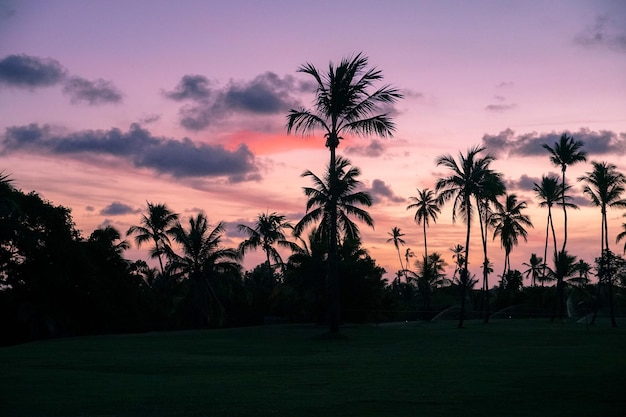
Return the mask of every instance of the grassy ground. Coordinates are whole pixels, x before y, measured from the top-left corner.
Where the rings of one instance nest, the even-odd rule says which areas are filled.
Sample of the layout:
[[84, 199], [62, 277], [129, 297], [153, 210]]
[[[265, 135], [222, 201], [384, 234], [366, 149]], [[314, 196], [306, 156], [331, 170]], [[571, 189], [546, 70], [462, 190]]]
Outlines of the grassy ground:
[[549, 323], [543, 320], [503, 320], [485, 324], [469, 321], [465, 329], [455, 329], [455, 322], [419, 323], [373, 326], [352, 326], [343, 328], [341, 339], [329, 339], [324, 330], [310, 326], [279, 326], [222, 330], [91, 337], [53, 340], [0, 348], [0, 415], [49, 417], [142, 416], [439, 416], [624, 416], [626, 412], [626, 331], [601, 324], [593, 327], [572, 323]]

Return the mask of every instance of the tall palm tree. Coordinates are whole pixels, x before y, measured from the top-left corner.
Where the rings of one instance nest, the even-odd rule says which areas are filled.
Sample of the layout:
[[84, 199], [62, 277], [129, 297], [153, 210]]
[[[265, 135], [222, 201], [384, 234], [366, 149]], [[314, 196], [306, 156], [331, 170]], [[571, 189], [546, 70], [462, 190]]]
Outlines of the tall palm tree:
[[414, 209], [416, 210], [414, 217], [415, 222], [419, 225], [423, 224], [424, 246], [424, 259], [428, 258], [427, 242], [426, 235], [426, 229], [429, 225], [429, 221], [431, 220], [436, 223], [437, 218], [441, 211], [440, 206], [441, 206], [441, 202], [434, 191], [427, 188], [421, 190], [417, 188], [418, 196], [416, 197], [412, 196], [408, 199], [414, 202], [407, 206], [407, 210]]
[[[399, 250], [399, 246], [405, 244], [405, 242], [402, 238], [404, 235], [398, 227], [393, 227], [391, 231], [387, 234], [391, 236], [386, 242], [388, 243], [392, 241], [397, 251], [401, 269], [399, 270], [403, 271], [405, 270]], [[405, 280], [406, 278], [406, 272], [405, 274]]]
[[494, 269], [486, 268], [484, 266], [489, 264], [487, 241], [488, 231], [491, 224], [490, 219], [493, 212], [493, 206], [499, 206], [498, 197], [506, 193], [506, 188], [502, 179], [502, 175], [490, 169], [486, 170], [484, 179], [480, 188], [480, 192], [474, 196], [478, 210], [483, 253], [483, 281], [482, 290], [481, 315], [484, 309], [485, 314], [483, 322], [488, 323], [490, 315], [489, 288], [488, 276]]
[[242, 231], [248, 235], [248, 239], [241, 242], [238, 249], [243, 257], [248, 250], [254, 250], [260, 247], [265, 252], [268, 277], [269, 281], [273, 280], [271, 261], [278, 265], [282, 266], [283, 262], [279, 252], [274, 246], [286, 248], [292, 251], [299, 250], [296, 244], [287, 240], [285, 230], [293, 228], [284, 215], [279, 215], [275, 212], [270, 214], [266, 213], [262, 213], [258, 215], [253, 228], [244, 224], [238, 224], [238, 230]]
[[472, 220], [474, 216], [474, 206], [471, 201], [476, 195], [482, 195], [482, 190], [487, 176], [492, 172], [489, 166], [494, 159], [493, 155], [479, 156], [486, 149], [478, 146], [469, 149], [466, 155], [460, 154], [458, 163], [450, 154], [439, 156], [436, 161], [438, 166], [444, 166], [452, 172], [448, 177], [437, 179], [436, 189], [442, 202], [453, 199], [453, 208], [452, 217], [453, 223], [460, 216], [466, 225], [466, 232], [464, 264], [460, 272], [460, 277], [462, 296], [460, 317], [458, 326], [463, 327], [465, 308], [465, 299], [466, 287], [471, 281], [468, 269], [469, 251]]
[[504, 204], [498, 205], [497, 210], [492, 216], [491, 221], [494, 226], [494, 231], [493, 238], [500, 236], [501, 246], [505, 251], [504, 267], [502, 277], [504, 278], [510, 269], [510, 254], [512, 250], [518, 243], [520, 235], [526, 242], [528, 233], [525, 227], [533, 227], [529, 217], [521, 212], [528, 206], [525, 201], [518, 201], [516, 193], [506, 195]]
[[203, 212], [194, 217], [189, 217], [187, 229], [178, 220], [169, 232], [173, 238], [180, 246], [182, 254], [177, 254], [170, 245], [166, 246], [165, 251], [170, 259], [169, 270], [173, 277], [187, 279], [190, 286], [199, 325], [204, 327], [214, 321], [221, 325], [223, 318], [224, 308], [215, 290], [213, 282], [218, 274], [225, 273], [236, 273], [240, 271], [240, 253], [235, 249], [222, 247], [221, 243], [225, 229], [224, 222], [219, 222], [212, 230]]
[[532, 286], [536, 286], [537, 281], [541, 275], [541, 273], [544, 263], [543, 258], [539, 257], [534, 253], [532, 253], [528, 263], [524, 262], [523, 265], [529, 268], [522, 273], [528, 278], [529, 276], [531, 279]]
[[561, 187], [562, 187], [561, 197], [564, 219], [564, 237], [561, 251], [565, 253], [567, 241], [567, 208], [565, 196], [566, 186], [565, 174], [568, 166], [581, 162], [585, 162], [586, 158], [587, 152], [581, 149], [585, 144], [581, 141], [576, 141], [573, 137], [569, 136], [564, 132], [557, 143], [555, 141], [553, 148], [546, 144], [541, 145], [550, 153], [550, 160], [555, 166], [560, 167], [562, 175]]
[[552, 208], [555, 204], [578, 210], [578, 205], [571, 203], [571, 197], [562, 191], [566, 192], [572, 187], [568, 186], [562, 187], [559, 183], [559, 178], [555, 175], [544, 176], [541, 179], [540, 183], [534, 183], [533, 189], [537, 198], [539, 198], [539, 207], [547, 207], [548, 211], [547, 215], [546, 232], [544, 251], [544, 263], [542, 271], [542, 284], [546, 278], [547, 256], [549, 233], [552, 230], [554, 257], [557, 253], [557, 241], [552, 214]]
[[148, 241], [152, 241], [155, 245], [151, 250], [150, 254], [152, 258], [158, 258], [161, 274], [164, 274], [164, 267], [162, 257], [166, 247], [170, 244], [168, 234], [172, 225], [178, 220], [178, 214], [172, 212], [166, 205], [161, 203], [155, 204], [147, 202], [148, 214], [142, 214], [140, 225], [134, 225], [129, 228], [126, 235], [135, 234], [135, 243], [139, 246]]
[[[604, 162], [598, 162], [592, 161], [593, 170], [580, 177], [579, 180], [587, 182], [582, 192], [587, 195], [594, 206], [600, 207], [601, 213], [601, 252], [602, 256], [600, 260], [604, 260], [604, 254], [609, 251], [607, 208], [626, 207], [626, 200], [621, 198], [626, 188], [626, 177], [621, 173], [617, 171], [616, 165]], [[607, 284], [608, 290], [608, 299], [610, 307], [610, 311], [613, 312], [612, 299], [612, 279], [608, 277], [599, 276], [600, 282]], [[616, 326], [615, 316], [611, 316], [612, 324]], [[605, 271], [608, 269], [601, 266], [600, 270]]]
[[[389, 114], [379, 110], [381, 105], [391, 105], [404, 96], [396, 88], [386, 85], [372, 91], [373, 86], [382, 79], [382, 72], [375, 68], [368, 68], [368, 58], [360, 53], [351, 58], [343, 58], [337, 67], [331, 62], [326, 73], [321, 72], [310, 63], [301, 66], [298, 71], [312, 76], [316, 83], [316, 97], [313, 109], [292, 109], [287, 116], [287, 130], [308, 134], [321, 129], [326, 140], [325, 145], [330, 151], [329, 171], [336, 168], [336, 149], [345, 134], [364, 136], [376, 135], [382, 137], [392, 136], [395, 126]], [[337, 232], [338, 220], [335, 216], [336, 210], [331, 206], [329, 224], [329, 281], [338, 281], [338, 259]], [[331, 333], [339, 333], [338, 322], [331, 320], [330, 329]], [[337, 204], [334, 196], [330, 201], [331, 205]], [[336, 178], [335, 172], [330, 172], [330, 178]], [[332, 182], [329, 189], [335, 194]]]
[[374, 222], [368, 212], [363, 209], [358, 205], [369, 207], [372, 203], [370, 195], [362, 191], [356, 191], [362, 183], [357, 178], [361, 171], [355, 167], [350, 167], [350, 161], [342, 157], [338, 157], [335, 161], [335, 165], [333, 169], [328, 168], [323, 179], [307, 170], [301, 175], [313, 179], [314, 187], [304, 187], [304, 194], [308, 197], [305, 216], [294, 226], [294, 234], [299, 237], [307, 226], [319, 222], [316, 231], [316, 239], [328, 242], [328, 261], [329, 265], [328, 282], [330, 293], [330, 332], [334, 334], [339, 333], [339, 299], [338, 258], [333, 255], [333, 248], [337, 249], [339, 245], [339, 239], [354, 241], [358, 241], [360, 236], [359, 227], [351, 220], [352, 216], [373, 228]]

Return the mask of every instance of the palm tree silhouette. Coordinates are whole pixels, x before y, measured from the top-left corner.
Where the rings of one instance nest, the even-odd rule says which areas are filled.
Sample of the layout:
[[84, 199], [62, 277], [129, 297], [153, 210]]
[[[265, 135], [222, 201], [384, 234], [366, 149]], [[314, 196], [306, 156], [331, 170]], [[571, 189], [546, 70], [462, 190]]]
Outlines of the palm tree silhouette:
[[[329, 170], [334, 170], [337, 165], [335, 152], [345, 133], [360, 136], [376, 135], [382, 137], [392, 136], [395, 126], [388, 113], [379, 113], [379, 106], [393, 104], [403, 96], [398, 90], [387, 85], [371, 91], [374, 84], [383, 79], [381, 71], [375, 68], [367, 69], [369, 59], [360, 53], [352, 58], [343, 58], [336, 68], [331, 61], [327, 73], [322, 73], [309, 62], [297, 70], [313, 77], [316, 82], [316, 97], [313, 110], [303, 109], [291, 110], [287, 117], [287, 130], [308, 134], [321, 129], [326, 140], [325, 144], [330, 150]], [[336, 210], [331, 206], [329, 222], [326, 228], [329, 232], [329, 280], [333, 282], [338, 281], [338, 258], [337, 235], [338, 220], [335, 216]], [[330, 325], [330, 333], [339, 333], [338, 316], [332, 318]], [[337, 199], [333, 196], [329, 201], [331, 205], [336, 204]], [[332, 194], [336, 194], [332, 182], [329, 188]], [[339, 284], [333, 284], [331, 289], [334, 293]], [[330, 179], [337, 178], [334, 173], [330, 172]], [[338, 293], [332, 297], [338, 299]]]
[[479, 154], [486, 149], [478, 146], [469, 149], [466, 155], [459, 154], [459, 163], [449, 154], [438, 157], [436, 161], [438, 166], [443, 166], [449, 169], [452, 173], [447, 177], [439, 179], [436, 184], [436, 189], [443, 203], [453, 198], [453, 206], [452, 219], [454, 223], [459, 215], [466, 225], [466, 232], [464, 264], [460, 272], [461, 293], [461, 309], [458, 327], [463, 327], [465, 308], [465, 302], [467, 285], [474, 279], [470, 277], [468, 269], [469, 252], [471, 229], [471, 225], [474, 214], [473, 198], [482, 195], [486, 179], [492, 172], [488, 167], [495, 158], [489, 154], [483, 157]]
[[427, 242], [426, 233], [426, 229], [429, 225], [429, 221], [431, 220], [436, 223], [440, 211], [441, 202], [434, 191], [427, 188], [421, 190], [417, 188], [418, 196], [416, 197], [412, 196], [408, 199], [414, 202], [407, 206], [407, 210], [412, 209], [416, 209], [414, 217], [415, 222], [419, 225], [423, 224], [424, 246], [424, 259], [428, 258]]
[[258, 215], [253, 228], [247, 225], [241, 224], [238, 225], [238, 230], [245, 232], [249, 238], [241, 242], [238, 249], [243, 257], [248, 250], [254, 250], [260, 247], [265, 252], [268, 277], [269, 281], [273, 280], [271, 261], [280, 266], [284, 265], [282, 259], [278, 251], [275, 246], [287, 248], [293, 252], [299, 250], [295, 243], [288, 241], [284, 231], [287, 229], [293, 229], [293, 226], [287, 221], [285, 216], [273, 212], [272, 214], [262, 213]]
[[179, 244], [182, 251], [181, 255], [177, 254], [170, 245], [166, 246], [165, 251], [169, 257], [168, 271], [173, 278], [186, 278], [190, 286], [199, 326], [205, 326], [214, 321], [220, 326], [223, 322], [224, 308], [215, 290], [213, 282], [218, 274], [229, 273], [238, 273], [241, 268], [239, 264], [240, 254], [236, 249], [222, 247], [221, 242], [225, 229], [224, 222], [219, 222], [212, 230], [204, 213], [198, 213], [196, 217], [189, 217], [187, 228], [183, 227], [180, 222], [176, 222], [169, 232], [175, 241]]
[[161, 274], [164, 275], [164, 267], [162, 259], [162, 255], [170, 242], [168, 234], [172, 225], [178, 218], [178, 214], [173, 213], [164, 203], [154, 204], [147, 202], [148, 215], [142, 214], [140, 225], [132, 225], [125, 234], [128, 236], [135, 233], [135, 243], [139, 246], [148, 241], [152, 241], [155, 245], [151, 250], [150, 254], [152, 258], [158, 258]]
[[[604, 253], [610, 251], [609, 245], [608, 234], [607, 208], [618, 207], [622, 208], [626, 207], [626, 200], [622, 199], [622, 195], [625, 191], [626, 177], [618, 171], [616, 165], [604, 162], [598, 162], [592, 161], [593, 170], [578, 179], [587, 183], [583, 189], [583, 193], [588, 196], [594, 206], [600, 207], [601, 213], [601, 252], [602, 256], [600, 260], [604, 260]], [[611, 314], [612, 326], [617, 326], [613, 312], [612, 289], [612, 281], [611, 277], [607, 277], [599, 276], [599, 282], [606, 283], [608, 288], [608, 297]], [[606, 272], [607, 268], [604, 268], [602, 264], [599, 269]]]
[[561, 186], [562, 186], [561, 198], [564, 217], [564, 237], [561, 251], [565, 252], [567, 241], [567, 207], [565, 199], [566, 184], [565, 177], [566, 170], [568, 166], [573, 165], [579, 162], [585, 162], [587, 153], [581, 149], [584, 145], [582, 141], [576, 141], [565, 133], [563, 133], [558, 142], [555, 142], [553, 148], [546, 144], [541, 145], [550, 153], [550, 161], [556, 166], [561, 168], [562, 178]]
[[533, 227], [529, 217], [521, 212], [528, 206], [524, 201], [519, 202], [516, 194], [510, 194], [505, 196], [505, 203], [497, 206], [497, 211], [492, 215], [491, 220], [494, 227], [493, 239], [500, 235], [501, 246], [505, 251], [505, 257], [502, 277], [505, 277], [510, 269], [510, 254], [514, 246], [517, 246], [520, 235], [526, 242], [528, 233], [525, 227]]
[[[399, 246], [405, 244], [405, 242], [402, 238], [404, 235], [398, 227], [393, 227], [391, 232], [387, 234], [391, 236], [386, 242], [388, 243], [392, 241], [397, 251], [401, 269], [399, 270], [404, 271], [405, 269], [404, 265], [403, 265], [399, 249]], [[406, 280], [406, 275], [405, 278]]]
[[524, 266], [529, 267], [523, 273], [527, 278], [530, 277], [531, 279], [532, 286], [536, 286], [537, 281], [541, 275], [541, 271], [544, 265], [543, 258], [539, 257], [534, 253], [532, 253], [528, 263], [523, 263]]
[[[307, 226], [319, 222], [315, 230], [316, 239], [328, 242], [329, 247], [337, 249], [339, 244], [339, 239], [354, 241], [358, 241], [360, 234], [359, 227], [351, 220], [352, 216], [372, 227], [374, 222], [369, 213], [358, 206], [371, 206], [372, 200], [368, 193], [361, 191], [356, 191], [361, 184], [356, 177], [361, 174], [357, 167], [350, 167], [350, 161], [342, 157], [338, 157], [335, 161], [335, 167], [327, 169], [324, 179], [307, 170], [301, 176], [306, 177], [311, 177], [315, 187], [304, 187], [304, 194], [308, 197], [305, 216], [294, 226], [294, 234], [299, 237]], [[330, 293], [330, 332], [334, 334], [339, 333], [339, 299], [338, 260], [333, 254], [333, 250], [329, 250], [329, 255], [328, 259], [329, 267], [328, 281]]]
[[542, 285], [546, 278], [547, 256], [549, 233], [551, 229], [553, 239], [554, 249], [554, 257], [557, 253], [557, 241], [552, 214], [552, 208], [555, 204], [568, 207], [574, 209], [578, 209], [578, 206], [570, 202], [572, 197], [562, 192], [571, 189], [571, 186], [561, 187], [559, 184], [559, 178], [555, 175], [543, 176], [540, 183], [534, 183], [533, 189], [537, 198], [539, 198], [539, 207], [547, 207], [548, 211], [547, 215], [546, 232], [544, 251], [544, 263], [542, 271]]

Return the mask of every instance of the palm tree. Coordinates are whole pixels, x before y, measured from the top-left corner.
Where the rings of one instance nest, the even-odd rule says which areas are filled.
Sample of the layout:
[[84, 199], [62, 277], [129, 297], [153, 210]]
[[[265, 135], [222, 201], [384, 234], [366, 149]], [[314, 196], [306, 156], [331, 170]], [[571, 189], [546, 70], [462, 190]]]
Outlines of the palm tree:
[[553, 271], [550, 271], [557, 283], [556, 288], [556, 296], [551, 321], [553, 321], [558, 311], [559, 319], [563, 320], [564, 312], [564, 281], [575, 273], [576, 256], [570, 255], [565, 251], [559, 251], [554, 258], [554, 263], [555, 267]]
[[[626, 200], [621, 198], [625, 190], [626, 181], [626, 177], [618, 171], [616, 165], [603, 162], [598, 162], [592, 161], [593, 170], [578, 179], [587, 182], [582, 192], [589, 197], [593, 205], [600, 208], [601, 212], [601, 254], [610, 251], [609, 245], [608, 234], [607, 208], [616, 207], [626, 207]], [[612, 299], [612, 280], [608, 277], [599, 276], [599, 281], [608, 283], [608, 298], [611, 312], [613, 312]], [[616, 326], [615, 318], [612, 316], [612, 324]], [[603, 272], [608, 269], [600, 267]]]
[[221, 243], [225, 228], [224, 223], [220, 222], [211, 230], [206, 217], [202, 212], [195, 217], [190, 217], [188, 221], [188, 228], [183, 227], [178, 220], [169, 232], [175, 241], [179, 244], [183, 255], [176, 254], [170, 245], [166, 246], [165, 250], [170, 260], [169, 271], [174, 278], [186, 278], [190, 286], [199, 325], [206, 326], [215, 319], [219, 325], [223, 320], [224, 308], [215, 290], [213, 282], [218, 274], [229, 273], [238, 273], [241, 268], [239, 264], [240, 254], [236, 249], [222, 247]]
[[488, 167], [494, 159], [490, 154], [480, 158], [480, 153], [486, 149], [482, 147], [472, 147], [465, 155], [459, 154], [459, 163], [449, 154], [437, 157], [437, 166], [441, 165], [453, 172], [447, 177], [438, 179], [435, 190], [439, 193], [439, 198], [443, 202], [453, 199], [453, 206], [452, 219], [454, 223], [459, 215], [466, 224], [466, 232], [464, 264], [460, 272], [460, 280], [462, 289], [461, 312], [458, 326], [463, 327], [465, 308], [465, 300], [466, 284], [471, 283], [468, 267], [471, 225], [474, 214], [474, 209], [471, 198], [482, 195], [486, 177], [493, 172]]
[[412, 248], [407, 248], [404, 255], [405, 259], [405, 267], [406, 265], [405, 274], [405, 280], [407, 279], [407, 275], [406, 273], [409, 269], [409, 259], [413, 257], [415, 257], [415, 253], [410, 249]]
[[488, 278], [493, 269], [485, 268], [484, 266], [489, 264], [487, 241], [488, 230], [491, 224], [490, 221], [493, 211], [493, 206], [499, 206], [498, 197], [506, 193], [506, 188], [502, 179], [502, 175], [492, 170], [486, 170], [482, 186], [480, 188], [480, 193], [474, 196], [479, 215], [479, 222], [481, 233], [481, 237], [483, 252], [483, 280], [482, 292], [481, 313], [482, 315], [484, 306], [485, 310], [484, 322], [488, 323], [490, 315], [489, 288]]
[[585, 162], [587, 153], [581, 149], [584, 145], [582, 141], [576, 141], [565, 133], [563, 133], [560, 138], [559, 142], [555, 142], [553, 148], [546, 144], [541, 145], [550, 153], [550, 161], [556, 166], [561, 168], [562, 178], [561, 186], [562, 186], [561, 198], [564, 217], [564, 237], [561, 251], [565, 253], [567, 240], [567, 208], [565, 196], [566, 186], [565, 175], [567, 167], [575, 164], [579, 162]]
[[434, 191], [427, 188], [421, 190], [417, 188], [418, 196], [416, 197], [412, 196], [408, 198], [414, 202], [407, 206], [407, 210], [412, 209], [416, 209], [414, 220], [418, 225], [423, 224], [424, 244], [424, 258], [427, 259], [428, 255], [426, 233], [426, 229], [429, 225], [429, 221], [432, 220], [436, 223], [437, 218], [441, 211], [440, 208], [441, 202]]
[[165, 273], [161, 255], [165, 252], [165, 247], [170, 244], [168, 234], [172, 225], [178, 218], [178, 214], [173, 213], [164, 203], [154, 204], [147, 202], [148, 215], [142, 214], [140, 225], [131, 226], [126, 233], [127, 236], [135, 234], [135, 242], [139, 247], [144, 243], [148, 241], [153, 241], [154, 246], [151, 250], [150, 254], [152, 258], [158, 258], [161, 274]]
[[505, 251], [504, 267], [502, 276], [505, 277], [510, 268], [510, 254], [514, 246], [518, 245], [518, 239], [520, 236], [527, 242], [527, 232], [525, 227], [533, 227], [529, 217], [521, 212], [528, 206], [525, 201], [518, 202], [516, 194], [510, 194], [505, 196], [505, 203], [497, 206], [497, 211], [492, 215], [491, 220], [494, 227], [493, 239], [500, 235], [501, 246]]
[[544, 265], [543, 258], [539, 257], [534, 253], [532, 253], [528, 263], [523, 263], [524, 267], [525, 266], [529, 268], [523, 272], [525, 276], [531, 278], [532, 286], [536, 286], [537, 281], [541, 275], [541, 272]]
[[335, 161], [336, 165], [333, 169], [327, 168], [326, 178], [322, 179], [308, 170], [303, 173], [302, 177], [310, 177], [313, 181], [315, 187], [304, 187], [305, 194], [308, 198], [305, 216], [294, 226], [294, 234], [299, 237], [307, 226], [319, 222], [316, 231], [316, 239], [328, 242], [329, 253], [328, 260], [329, 266], [328, 277], [331, 301], [330, 306], [330, 332], [336, 334], [339, 330], [339, 303], [338, 258], [333, 255], [333, 248], [338, 249], [340, 237], [343, 240], [358, 241], [360, 236], [359, 228], [350, 218], [354, 217], [372, 227], [374, 222], [368, 212], [357, 205], [371, 206], [372, 200], [368, 193], [361, 191], [356, 191], [362, 183], [355, 178], [361, 173], [357, 167], [350, 167], [350, 161], [342, 157], [338, 157]]
[[269, 281], [272, 281], [273, 277], [271, 261], [278, 265], [283, 265], [282, 258], [274, 245], [296, 251], [298, 249], [296, 244], [287, 240], [285, 233], [285, 229], [293, 229], [293, 226], [287, 221], [285, 216], [273, 212], [272, 214], [262, 213], [258, 215], [253, 228], [247, 225], [241, 224], [238, 225], [238, 230], [245, 232], [249, 238], [241, 242], [238, 249], [243, 257], [248, 250], [254, 250], [260, 247], [265, 252], [268, 277]]
[[[125, 240], [121, 240], [121, 234], [115, 227], [108, 225], [103, 228], [99, 228], [93, 231], [88, 240], [94, 243], [101, 244], [103, 247], [108, 248], [117, 255], [121, 256], [124, 250], [130, 249], [130, 244]], [[115, 242], [119, 240], [119, 242]]]
[[553, 240], [554, 257], [557, 253], [557, 242], [552, 213], [552, 208], [555, 204], [578, 210], [578, 206], [570, 202], [571, 196], [562, 193], [564, 189], [566, 191], [572, 187], [568, 186], [562, 187], [559, 184], [559, 178], [555, 175], [543, 175], [540, 183], [534, 183], [533, 189], [539, 201], [539, 207], [547, 207], [548, 210], [546, 228], [546, 233], [543, 259], [545, 260], [542, 271], [542, 284], [546, 279], [547, 255], [549, 235], [551, 229]]
[[577, 281], [582, 284], [586, 284], [589, 283], [589, 275], [591, 271], [591, 265], [582, 259], [581, 259], [575, 264], [574, 268], [575, 270], [579, 275]]
[[[391, 236], [386, 242], [388, 243], [392, 241], [397, 251], [401, 269], [399, 270], [404, 271], [405, 269], [404, 265], [403, 265], [399, 249], [399, 246], [405, 244], [405, 242], [402, 238], [404, 235], [398, 227], [393, 227], [391, 231], [387, 234]], [[406, 273], [405, 278], [406, 280]]]
[[[302, 66], [297, 70], [313, 77], [317, 84], [315, 101], [313, 110], [303, 108], [296, 110], [292, 109], [287, 117], [287, 130], [308, 134], [321, 129], [326, 140], [325, 144], [330, 150], [329, 170], [334, 170], [337, 166], [335, 152], [344, 134], [363, 136], [376, 135], [382, 137], [392, 136], [395, 126], [389, 114], [379, 112], [379, 106], [393, 104], [403, 96], [398, 90], [386, 84], [371, 92], [373, 85], [382, 79], [382, 72], [375, 68], [368, 69], [368, 58], [359, 53], [352, 58], [344, 58], [336, 68], [331, 61], [327, 73], [320, 73], [310, 62]], [[334, 207], [330, 207], [329, 229], [329, 281], [338, 281], [338, 259], [337, 236], [338, 219], [334, 216], [337, 211]], [[330, 324], [330, 333], [338, 333], [338, 317], [334, 317]], [[330, 172], [330, 179], [338, 178], [334, 172]], [[336, 204], [336, 197], [329, 200], [331, 205]], [[335, 195], [333, 182], [329, 188]], [[333, 288], [339, 286], [333, 283]], [[338, 298], [338, 294], [332, 297]]]
[[464, 256], [463, 258], [464, 249], [463, 245], [459, 244], [457, 244], [457, 245], [449, 249], [453, 254], [452, 257], [455, 261], [455, 268], [454, 270], [452, 279], [454, 280], [456, 278], [456, 274], [461, 272], [459, 271], [463, 268], [464, 262]]

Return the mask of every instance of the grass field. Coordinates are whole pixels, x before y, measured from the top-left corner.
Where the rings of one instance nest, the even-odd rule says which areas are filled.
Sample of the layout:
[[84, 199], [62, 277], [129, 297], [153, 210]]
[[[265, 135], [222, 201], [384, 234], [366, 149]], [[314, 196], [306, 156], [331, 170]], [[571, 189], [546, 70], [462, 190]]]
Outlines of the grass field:
[[465, 329], [457, 329], [454, 322], [391, 324], [376, 326], [345, 326], [339, 339], [328, 339], [324, 329], [303, 325], [292, 325], [201, 331], [104, 336], [52, 340], [0, 348], [0, 416], [47, 416], [85, 417], [124, 416], [438, 416], [585, 416], [622, 417], [626, 415], [626, 330], [602, 324], [593, 327], [572, 323], [550, 323], [543, 320], [501, 320], [486, 325], [469, 320]]

